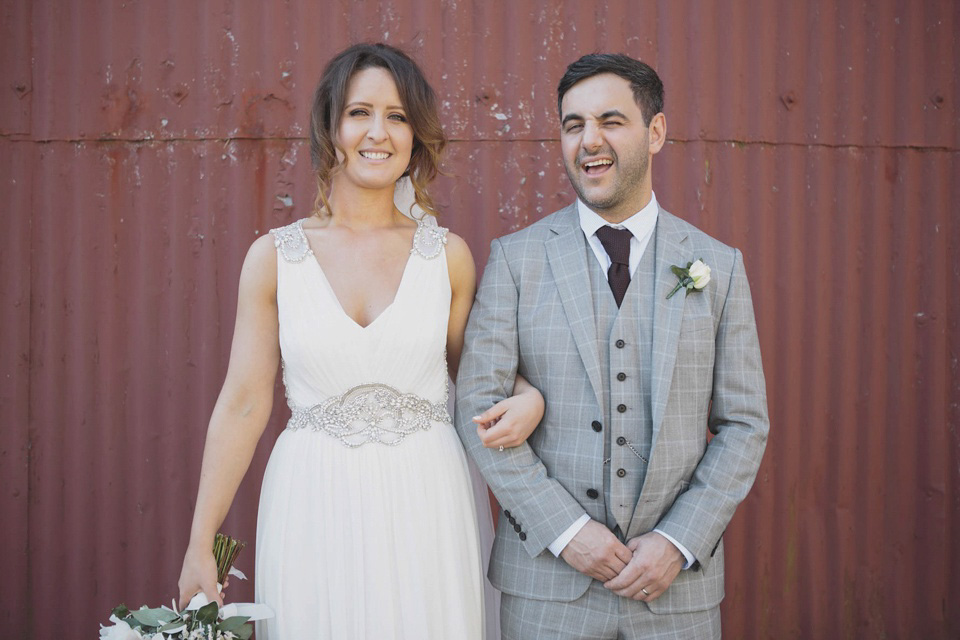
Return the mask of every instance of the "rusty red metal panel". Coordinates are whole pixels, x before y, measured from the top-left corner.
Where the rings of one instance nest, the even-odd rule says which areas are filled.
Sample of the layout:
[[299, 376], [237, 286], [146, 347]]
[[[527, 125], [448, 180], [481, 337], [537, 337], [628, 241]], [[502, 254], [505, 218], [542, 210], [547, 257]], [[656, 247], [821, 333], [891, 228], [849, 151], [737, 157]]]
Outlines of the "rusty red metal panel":
[[[240, 266], [249, 243], [268, 229], [309, 213], [314, 196], [306, 138], [310, 93], [326, 59], [351, 41], [382, 40], [401, 45], [419, 59], [436, 87], [450, 144], [448, 176], [435, 185], [445, 223], [465, 238], [482, 268], [491, 238], [524, 227], [573, 199], [559, 159], [554, 90], [565, 64], [586, 51], [624, 51], [653, 63], [665, 79], [669, 143], [654, 162], [654, 186], [662, 205], [743, 252], [753, 291], [768, 384], [773, 432], [757, 484], [729, 527], [724, 634], [736, 638], [884, 637], [953, 638], [960, 634], [960, 379], [958, 375], [960, 236], [955, 204], [960, 198], [958, 5], [947, 0], [784, 3], [470, 1], [353, 3], [341, 2], [96, 3], [6, 2], [0, 12], [0, 183], [5, 225], [1, 243], [0, 442], [4, 582], [0, 618], [9, 636], [51, 638], [66, 628], [92, 631], [117, 602], [158, 604], [172, 598], [189, 527], [205, 428], [227, 364]], [[286, 414], [278, 388], [277, 409], [224, 529], [254, 543], [258, 491], [265, 458]], [[252, 599], [251, 584], [231, 585], [233, 598]], [[239, 562], [253, 573], [252, 543]]]
[[29, 0], [5, 1], [0, 8], [0, 76], [5, 81], [0, 92], [0, 135], [7, 136], [29, 134], [33, 86], [31, 61], [24, 53], [30, 50], [31, 25]]
[[[622, 50], [653, 63], [667, 80], [671, 132], [675, 138], [839, 145], [955, 146], [958, 142], [956, 105], [960, 92], [955, 72], [957, 9], [949, 0], [812, 3], [713, 3], [661, 2], [438, 3], [429, 8], [410, 0], [372, 4], [316, 3], [102, 3], [99, 11], [83, 11], [78, 4], [41, 2], [11, 10], [14, 26], [27, 17], [30, 24], [13, 28], [4, 46], [19, 51], [30, 32], [43, 69], [29, 82], [23, 56], [11, 55], [14, 94], [33, 91], [34, 135], [40, 139], [285, 137], [305, 135], [302, 113], [322, 64], [348, 41], [384, 40], [403, 45], [417, 55], [435, 81], [452, 138], [494, 140], [554, 138], [554, 88], [567, 60], [597, 49]], [[66, 94], [83, 100], [62, 100]]]
[[29, 601], [26, 587], [29, 578], [28, 561], [30, 546], [28, 519], [30, 441], [28, 436], [30, 387], [29, 356], [31, 341], [30, 307], [31, 303], [29, 256], [31, 249], [31, 216], [23, 214], [31, 209], [31, 176], [34, 166], [33, 149], [31, 144], [0, 141], [0, 182], [4, 194], [4, 207], [9, 213], [3, 216], [6, 223], [0, 238], [0, 325], [3, 337], [0, 341], [0, 469], [0, 537], [4, 542], [0, 547], [0, 564], [9, 578], [1, 588], [0, 624], [17, 630], [25, 621], [23, 615]]

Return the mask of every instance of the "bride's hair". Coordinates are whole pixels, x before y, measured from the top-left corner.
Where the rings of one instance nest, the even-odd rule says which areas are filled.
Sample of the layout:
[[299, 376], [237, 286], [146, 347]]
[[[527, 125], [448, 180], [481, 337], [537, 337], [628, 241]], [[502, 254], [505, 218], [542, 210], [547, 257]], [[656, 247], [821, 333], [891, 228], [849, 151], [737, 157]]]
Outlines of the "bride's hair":
[[317, 175], [318, 193], [315, 203], [316, 212], [331, 212], [327, 198], [331, 178], [338, 169], [336, 134], [344, 108], [349, 80], [359, 71], [370, 68], [383, 68], [392, 75], [413, 134], [413, 144], [410, 163], [403, 176], [409, 176], [414, 190], [415, 202], [426, 212], [436, 216], [435, 204], [426, 187], [439, 173], [440, 158], [447, 141], [440, 123], [434, 92], [419, 67], [407, 54], [387, 44], [354, 44], [340, 53], [329, 62], [324, 71], [315, 92], [311, 114], [310, 138], [312, 162]]

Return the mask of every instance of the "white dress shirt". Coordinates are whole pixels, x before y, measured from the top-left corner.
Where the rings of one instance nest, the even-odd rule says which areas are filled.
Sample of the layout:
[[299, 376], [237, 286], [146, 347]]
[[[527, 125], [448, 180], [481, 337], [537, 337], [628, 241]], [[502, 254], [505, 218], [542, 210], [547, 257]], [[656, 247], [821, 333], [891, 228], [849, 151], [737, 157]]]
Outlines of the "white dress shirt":
[[[653, 234], [657, 221], [659, 209], [655, 194], [651, 191], [651, 200], [645, 207], [619, 224], [610, 224], [578, 199], [577, 203], [580, 225], [587, 240], [605, 275], [610, 267], [611, 261], [596, 233], [598, 229], [606, 225], [621, 229], [628, 229], [632, 235], [630, 242], [629, 269], [632, 278]], [[585, 513], [557, 538], [548, 548], [557, 557], [572, 539], [590, 520], [589, 515]], [[689, 568], [696, 559], [686, 548], [673, 538], [659, 529], [653, 530], [663, 536], [678, 548], [686, 559], [685, 569]]]

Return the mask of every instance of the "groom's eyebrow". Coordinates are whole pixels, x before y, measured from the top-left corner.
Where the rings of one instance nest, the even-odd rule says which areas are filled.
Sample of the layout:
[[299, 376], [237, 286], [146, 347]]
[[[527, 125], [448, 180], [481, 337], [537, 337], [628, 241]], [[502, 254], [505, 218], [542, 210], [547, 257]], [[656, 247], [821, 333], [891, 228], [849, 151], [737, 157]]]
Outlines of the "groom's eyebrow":
[[626, 115], [618, 110], [614, 109], [613, 110], [609, 110], [601, 114], [597, 119], [602, 121], [608, 119], [612, 118], [616, 118], [627, 119]]
[[[612, 109], [607, 111], [606, 111], [596, 117], [596, 120], [601, 121], [613, 118], [618, 118], [626, 120], [628, 119], [626, 115], [617, 109]], [[562, 119], [561, 126], [565, 126], [571, 120], [583, 121], [584, 117], [579, 114], [573, 113], [567, 115]]]

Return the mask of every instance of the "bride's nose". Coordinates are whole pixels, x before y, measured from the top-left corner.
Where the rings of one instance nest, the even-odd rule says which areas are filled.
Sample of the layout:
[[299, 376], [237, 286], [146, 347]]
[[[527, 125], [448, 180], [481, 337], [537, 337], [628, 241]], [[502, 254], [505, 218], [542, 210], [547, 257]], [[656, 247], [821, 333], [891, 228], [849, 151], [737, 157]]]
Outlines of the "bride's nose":
[[386, 139], [387, 135], [384, 119], [377, 114], [371, 121], [366, 137], [373, 142], [380, 142]]

